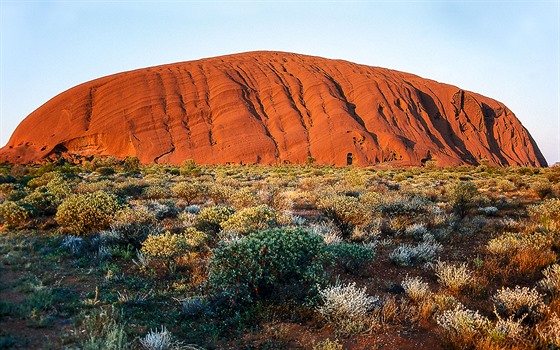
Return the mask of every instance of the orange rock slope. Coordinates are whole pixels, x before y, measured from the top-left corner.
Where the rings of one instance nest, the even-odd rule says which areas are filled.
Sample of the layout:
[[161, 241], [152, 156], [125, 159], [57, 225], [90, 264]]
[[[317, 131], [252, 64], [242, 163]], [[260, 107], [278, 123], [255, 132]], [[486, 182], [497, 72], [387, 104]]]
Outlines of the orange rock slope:
[[94, 155], [136, 156], [143, 162], [179, 164], [188, 158], [202, 164], [227, 163], [304, 163], [311, 157], [321, 164], [345, 165], [349, 164], [368, 165], [387, 162], [398, 165], [418, 165], [430, 159], [441, 165], [476, 164], [482, 159], [488, 159], [490, 164], [546, 166], [546, 162], [534, 141], [512, 112], [500, 102], [459, 88], [398, 71], [303, 55], [278, 52], [251, 52], [141, 69], [100, 78], [69, 89], [47, 102], [22, 121], [5, 147], [0, 150], [0, 162], [27, 163], [60, 156], [77, 159]]

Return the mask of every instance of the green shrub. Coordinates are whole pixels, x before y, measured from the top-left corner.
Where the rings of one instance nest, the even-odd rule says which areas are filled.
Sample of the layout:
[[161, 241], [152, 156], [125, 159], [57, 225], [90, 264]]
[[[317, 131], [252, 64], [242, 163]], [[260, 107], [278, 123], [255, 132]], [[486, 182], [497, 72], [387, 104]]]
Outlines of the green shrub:
[[107, 176], [115, 174], [115, 169], [112, 167], [100, 167], [95, 170], [98, 174], [99, 174], [103, 176]]
[[198, 216], [197, 223], [196, 227], [200, 230], [207, 232], [215, 233], [219, 232], [221, 228], [220, 223], [227, 221], [234, 212], [232, 208], [226, 206], [218, 205], [203, 209]]
[[219, 184], [214, 184], [212, 185], [211, 185], [208, 191], [213, 202], [217, 204], [224, 204], [228, 203], [230, 197], [232, 196], [235, 191], [233, 187], [225, 185]]
[[90, 170], [94, 171], [100, 168], [105, 167], [109, 167], [114, 168], [119, 165], [119, 160], [116, 158], [112, 156], [105, 156], [101, 157], [97, 157], [92, 160], [88, 165]]
[[185, 230], [183, 234], [189, 246], [196, 249], [199, 249], [205, 245], [209, 238], [209, 236], [205, 233], [194, 228], [195, 227], [190, 227]]
[[195, 161], [191, 159], [187, 159], [182, 163], [180, 168], [179, 171], [180, 175], [185, 176], [196, 176], [200, 175], [201, 171], [201, 169], [197, 167]]
[[531, 217], [539, 222], [546, 228], [550, 230], [556, 230], [560, 225], [560, 199], [547, 199], [540, 204], [532, 205], [528, 207], [528, 212]]
[[150, 186], [144, 188], [143, 190], [143, 194], [145, 198], [152, 199], [161, 199], [168, 198], [172, 196], [172, 193], [169, 188], [166, 187], [161, 185], [148, 185]]
[[23, 189], [23, 188], [24, 187], [19, 184], [11, 183], [3, 183], [5, 184], [0, 184], [0, 197], [4, 197], [8, 200], [15, 201], [19, 200], [25, 197], [26, 193]]
[[35, 188], [47, 185], [49, 181], [56, 177], [61, 176], [61, 174], [57, 172], [47, 172], [38, 177], [34, 178], [29, 181], [28, 182], [27, 186], [33, 188]]
[[58, 205], [61, 203], [54, 194], [47, 192], [36, 191], [24, 197], [24, 201], [30, 204], [37, 209], [40, 213], [45, 214], [54, 214]]
[[126, 172], [135, 172], [139, 171], [140, 167], [140, 160], [136, 157], [131, 156], [128, 156], [124, 159], [123, 163], [123, 167]]
[[173, 234], [167, 231], [165, 233], [156, 235], [149, 235], [142, 244], [141, 251], [150, 257], [162, 259], [170, 259], [179, 256], [187, 251], [189, 247], [186, 236], [182, 234]]
[[83, 181], [77, 184], [74, 188], [74, 193], [93, 193], [98, 191], [111, 192], [113, 191], [114, 181], [108, 179], [104, 179], [99, 181], [96, 179], [93, 181]]
[[111, 222], [113, 222], [117, 212], [121, 208], [116, 196], [100, 191], [89, 194], [79, 194], [71, 196], [64, 200], [59, 207], [55, 218], [58, 223], [75, 231], [80, 234], [84, 234], [96, 230], [101, 230], [107, 228]]
[[[336, 339], [334, 340], [326, 339], [317, 343], [313, 346], [313, 350], [344, 350], [343, 345], [339, 343]], [[314, 158], [308, 157], [308, 161], [306, 161], [306, 165], [308, 165], [308, 166], [313, 164], [315, 160]], [[309, 159], [313, 159], [310, 162]]]
[[129, 196], [134, 197], [139, 197], [143, 192], [144, 185], [139, 181], [135, 181], [131, 179], [127, 179], [126, 181], [117, 183], [114, 184], [114, 193], [118, 196], [125, 197]]
[[370, 221], [370, 213], [366, 206], [359, 202], [357, 198], [341, 195], [328, 195], [318, 199], [318, 208], [322, 210], [325, 216], [333, 221], [340, 229], [344, 237], [349, 237], [351, 234], [355, 226], [364, 225]]
[[81, 326], [85, 337], [79, 349], [88, 350], [127, 350], [132, 348], [127, 338], [125, 329], [125, 325], [120, 322], [120, 315], [112, 309], [95, 308], [91, 313], [85, 316]]
[[188, 206], [196, 200], [203, 194], [204, 194], [206, 190], [206, 186], [200, 183], [194, 182], [189, 182], [185, 181], [177, 184], [171, 189], [174, 195], [186, 201]]
[[394, 194], [390, 195], [381, 195], [381, 202], [373, 209], [387, 216], [412, 216], [426, 213], [431, 208], [428, 200], [418, 197], [411, 197], [398, 194]]
[[17, 182], [17, 179], [13, 176], [12, 175], [0, 174], [0, 184], [9, 183], [13, 183]]
[[46, 186], [49, 192], [56, 196], [60, 200], [65, 198], [73, 192], [67, 180], [62, 174], [58, 173], [52, 173], [52, 178], [47, 182]]
[[478, 193], [478, 190], [475, 184], [469, 181], [461, 181], [456, 184], [450, 188], [449, 199], [449, 203], [457, 214], [461, 217], [465, 216], [470, 208], [474, 205], [474, 201]]
[[328, 245], [327, 250], [336, 263], [340, 265], [350, 272], [357, 272], [368, 263], [373, 261], [376, 255], [373, 249], [363, 245], [353, 243], [341, 242], [340, 243]]
[[144, 241], [149, 234], [156, 231], [156, 213], [143, 206], [135, 208], [125, 208], [117, 213], [114, 219], [115, 219], [110, 225], [112, 231], [118, 234], [120, 241], [125, 244], [131, 244], [135, 247], [139, 247], [141, 242]]
[[552, 194], [552, 183], [547, 179], [540, 179], [536, 181], [532, 183], [531, 182], [530, 188], [541, 200], [545, 198], [548, 195]]
[[259, 205], [261, 206], [246, 208], [239, 211], [230, 216], [228, 220], [221, 223], [221, 227], [225, 230], [230, 231], [234, 231], [243, 234], [254, 232], [271, 228], [277, 225], [277, 211], [267, 205]]
[[502, 179], [498, 181], [497, 182], [497, 188], [502, 191], [505, 192], [510, 192], [516, 190], [517, 187], [514, 182], [511, 181], [507, 179]]
[[6, 196], [6, 199], [9, 201], [18, 201], [24, 199], [29, 193], [26, 191], [22, 189], [16, 189], [12, 191]]
[[244, 208], [258, 206], [259, 202], [257, 198], [253, 192], [248, 188], [242, 188], [233, 192], [229, 198], [228, 201], [231, 205], [233, 207], [237, 210], [243, 209]]
[[33, 208], [29, 204], [25, 205], [24, 203], [18, 203], [10, 201], [6, 201], [0, 205], [0, 217], [8, 227], [14, 227], [24, 223], [27, 219], [33, 215]]
[[235, 301], [250, 301], [256, 298], [264, 298], [275, 295], [280, 296], [288, 287], [291, 291], [287, 297], [310, 295], [322, 279], [323, 267], [325, 261], [323, 240], [321, 236], [310, 234], [306, 230], [282, 228], [260, 231], [228, 244], [222, 243], [214, 250], [210, 259], [208, 281], [210, 286], [217, 292], [225, 292]]

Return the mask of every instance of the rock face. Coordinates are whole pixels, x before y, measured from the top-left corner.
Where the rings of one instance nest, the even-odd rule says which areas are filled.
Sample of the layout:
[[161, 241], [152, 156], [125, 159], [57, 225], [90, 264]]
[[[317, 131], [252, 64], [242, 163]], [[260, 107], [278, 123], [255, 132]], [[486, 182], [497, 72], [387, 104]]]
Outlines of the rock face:
[[311, 157], [321, 164], [345, 165], [349, 164], [368, 165], [387, 162], [397, 165], [419, 165], [428, 160], [436, 161], [438, 165], [477, 164], [482, 158], [494, 165], [519, 165], [546, 166], [546, 162], [534, 141], [512, 112], [502, 103], [478, 94], [402, 72], [341, 61], [281, 52], [251, 52], [141, 69], [100, 78], [74, 87], [53, 98], [23, 120], [5, 147], [0, 150], [0, 162], [27, 163], [60, 156], [78, 158], [95, 155], [136, 156], [144, 163], [179, 164], [190, 158], [201, 164], [230, 163], [304, 163]]

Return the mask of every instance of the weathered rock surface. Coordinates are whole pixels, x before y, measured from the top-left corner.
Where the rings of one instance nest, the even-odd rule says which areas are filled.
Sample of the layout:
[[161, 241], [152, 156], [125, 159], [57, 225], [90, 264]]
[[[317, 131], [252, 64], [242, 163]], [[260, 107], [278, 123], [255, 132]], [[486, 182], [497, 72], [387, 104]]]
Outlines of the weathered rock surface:
[[365, 165], [388, 162], [398, 165], [418, 165], [431, 158], [440, 165], [475, 164], [484, 158], [494, 165], [519, 165], [546, 166], [546, 162], [534, 141], [512, 112], [500, 102], [471, 92], [406, 73], [342, 61], [281, 52], [250, 52], [129, 71], [97, 79], [74, 87], [53, 98], [24, 119], [0, 153], [0, 162], [27, 163], [58, 156], [79, 157], [97, 155], [136, 156], [143, 162], [180, 164], [187, 158], [202, 164], [225, 163], [305, 163], [309, 156], [324, 164], [346, 165], [350, 159], [354, 164]]

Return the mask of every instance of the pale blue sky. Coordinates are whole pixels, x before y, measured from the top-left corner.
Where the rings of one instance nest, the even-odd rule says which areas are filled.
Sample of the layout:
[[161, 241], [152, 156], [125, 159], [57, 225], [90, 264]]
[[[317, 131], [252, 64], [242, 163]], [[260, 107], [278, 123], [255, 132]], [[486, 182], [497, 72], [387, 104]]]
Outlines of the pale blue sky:
[[0, 145], [4, 145], [19, 122], [34, 110], [54, 96], [80, 83], [113, 73], [149, 66], [255, 50], [279, 50], [348, 60], [353, 62], [405, 71], [483, 94], [505, 103], [529, 130], [550, 164], [560, 161], [560, 1], [552, 1], [249, 1], [14, 1], [0, 0]]

